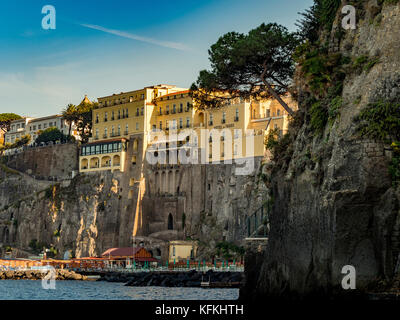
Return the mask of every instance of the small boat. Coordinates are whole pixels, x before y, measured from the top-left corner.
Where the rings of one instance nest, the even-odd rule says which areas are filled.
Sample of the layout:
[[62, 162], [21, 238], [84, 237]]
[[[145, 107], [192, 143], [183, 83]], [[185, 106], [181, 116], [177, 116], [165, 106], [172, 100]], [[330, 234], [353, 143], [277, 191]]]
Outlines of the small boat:
[[209, 281], [207, 282], [204, 281], [204, 277], [202, 277], [202, 280], [200, 284], [201, 287], [206, 288], [210, 287], [210, 278], [209, 276]]
[[88, 281], [95, 281], [101, 278], [101, 276], [99, 275], [88, 275], [86, 276]]

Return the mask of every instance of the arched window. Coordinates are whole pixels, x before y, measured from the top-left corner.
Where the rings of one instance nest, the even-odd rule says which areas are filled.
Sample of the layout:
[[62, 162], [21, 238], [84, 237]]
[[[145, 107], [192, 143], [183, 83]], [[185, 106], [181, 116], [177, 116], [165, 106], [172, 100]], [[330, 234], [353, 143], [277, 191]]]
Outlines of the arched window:
[[168, 219], [168, 230], [173, 230], [173, 219], [172, 214], [169, 214]]

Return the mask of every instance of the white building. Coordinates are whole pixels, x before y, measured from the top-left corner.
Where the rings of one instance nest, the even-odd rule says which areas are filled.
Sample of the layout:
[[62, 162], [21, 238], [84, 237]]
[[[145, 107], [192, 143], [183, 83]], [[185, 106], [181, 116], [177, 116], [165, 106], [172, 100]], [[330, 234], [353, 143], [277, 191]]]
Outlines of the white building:
[[21, 139], [23, 136], [27, 134], [27, 124], [34, 118], [20, 118], [22, 119], [15, 120], [10, 123], [10, 130], [4, 134], [4, 144], [8, 143], [13, 144], [17, 139]]
[[[37, 118], [30, 121], [27, 125], [27, 133], [31, 135], [32, 140], [30, 141], [34, 142], [38, 136], [38, 131], [43, 131], [49, 128], [55, 127], [60, 130], [63, 134], [68, 135], [69, 133], [69, 125], [62, 115], [54, 115], [45, 117]], [[71, 131], [71, 135], [78, 139], [79, 139], [78, 133], [75, 124], [72, 124]]]

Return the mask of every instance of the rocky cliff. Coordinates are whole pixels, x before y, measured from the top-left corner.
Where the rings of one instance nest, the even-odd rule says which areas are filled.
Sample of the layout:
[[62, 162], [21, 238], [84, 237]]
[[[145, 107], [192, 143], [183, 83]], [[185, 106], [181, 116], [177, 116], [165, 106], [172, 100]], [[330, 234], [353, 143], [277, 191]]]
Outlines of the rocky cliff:
[[[227, 241], [240, 245], [246, 234], [246, 216], [262, 205], [267, 193], [261, 174], [262, 166], [260, 157], [255, 162], [255, 170], [252, 175], [238, 177], [235, 173], [235, 164], [197, 165], [170, 166], [166, 168], [153, 169], [149, 166], [130, 165], [125, 172], [95, 172], [78, 175], [71, 179], [69, 170], [62, 161], [55, 161], [52, 155], [57, 154], [55, 159], [62, 159], [66, 155], [77, 155], [76, 146], [53, 146], [42, 155], [39, 149], [33, 149], [8, 159], [1, 159], [7, 163], [0, 165], [0, 244], [5, 248], [11, 246], [14, 253], [25, 251], [38, 254], [43, 247], [50, 248], [55, 257], [62, 258], [67, 250], [77, 257], [88, 256], [97, 256], [109, 248], [131, 246], [135, 240], [137, 246], [142, 240], [147, 248], [164, 261], [168, 255], [168, 240], [200, 239], [199, 255], [207, 260], [215, 254], [215, 246], [218, 242]], [[159, 177], [168, 172], [167, 183], [160, 183]], [[165, 184], [165, 190], [160, 190], [160, 186]]]
[[[377, 279], [390, 283], [399, 273], [400, 225], [400, 192], [397, 186], [398, 168], [393, 149], [387, 139], [393, 132], [383, 132], [385, 122], [398, 123], [400, 92], [400, 5], [394, 1], [342, 1], [331, 28], [326, 32], [321, 32], [320, 43], [326, 45], [323, 50], [306, 44], [295, 75], [295, 81], [300, 111], [293, 122], [290, 134], [280, 142], [284, 151], [275, 150], [274, 161], [269, 167], [269, 188], [274, 201], [270, 214], [270, 232], [268, 245], [261, 254], [247, 256], [247, 285], [241, 292], [242, 297], [252, 298], [273, 297], [302, 297], [312, 294], [324, 295], [341, 294], [342, 266], [353, 265], [356, 270], [357, 289], [372, 288]], [[343, 4], [356, 4], [358, 22], [355, 30], [342, 30], [340, 24], [343, 16], [340, 11]], [[371, 129], [372, 133], [382, 130], [382, 134], [366, 134], [360, 127], [363, 123], [360, 118], [365, 119], [364, 128]], [[382, 107], [386, 120], [377, 115]]]

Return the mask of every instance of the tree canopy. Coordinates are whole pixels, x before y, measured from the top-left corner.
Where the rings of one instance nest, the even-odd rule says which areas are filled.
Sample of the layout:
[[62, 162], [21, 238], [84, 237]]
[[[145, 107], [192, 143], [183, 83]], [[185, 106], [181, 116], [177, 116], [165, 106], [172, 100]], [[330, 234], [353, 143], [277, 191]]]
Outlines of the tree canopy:
[[39, 134], [35, 141], [37, 144], [50, 142], [54, 142], [59, 141], [64, 142], [68, 141], [69, 137], [63, 134], [59, 129], [55, 127], [51, 127], [43, 131], [39, 131]]
[[222, 106], [225, 100], [229, 98], [241, 97], [246, 98], [252, 97], [275, 98], [285, 109], [288, 113], [293, 114], [292, 109], [279, 97], [287, 92], [294, 72], [294, 62], [292, 58], [292, 53], [300, 41], [297, 34], [289, 32], [285, 27], [274, 23], [263, 24], [246, 34], [231, 32], [222, 36], [209, 50], [209, 59], [211, 63], [211, 70], [204, 70], [200, 71], [198, 79], [191, 87], [191, 94], [198, 108], [213, 108]]
[[19, 119], [23, 118], [22, 117], [16, 114], [12, 113], [1, 113], [0, 116], [0, 129], [3, 129], [3, 131], [9, 131], [10, 129], [10, 125], [11, 121]]
[[92, 110], [99, 105], [96, 103], [90, 103], [85, 100], [78, 105], [69, 104], [62, 112], [64, 118], [69, 125], [69, 136], [71, 136], [71, 130], [73, 122], [77, 127], [78, 133], [81, 138], [82, 142], [86, 143], [91, 135], [92, 123]]

